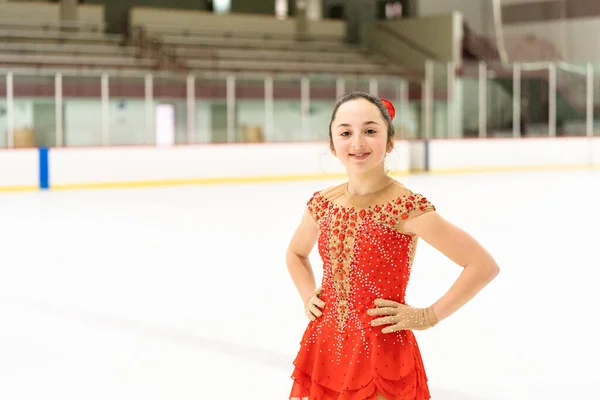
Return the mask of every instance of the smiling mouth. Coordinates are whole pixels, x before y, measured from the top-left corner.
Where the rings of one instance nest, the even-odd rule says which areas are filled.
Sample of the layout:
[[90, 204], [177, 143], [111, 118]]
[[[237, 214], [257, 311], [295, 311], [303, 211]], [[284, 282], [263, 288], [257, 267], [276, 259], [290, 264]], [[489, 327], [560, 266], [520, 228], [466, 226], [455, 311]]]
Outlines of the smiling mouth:
[[353, 154], [350, 154], [350, 158], [351, 157], [355, 159], [361, 160], [366, 158], [370, 153], [357, 153]]

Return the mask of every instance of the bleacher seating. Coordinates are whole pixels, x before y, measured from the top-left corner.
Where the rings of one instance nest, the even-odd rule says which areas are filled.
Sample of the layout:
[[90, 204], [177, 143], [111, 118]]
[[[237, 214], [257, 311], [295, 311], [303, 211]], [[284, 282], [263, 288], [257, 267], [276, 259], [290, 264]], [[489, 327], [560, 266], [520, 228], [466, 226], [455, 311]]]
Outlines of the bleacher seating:
[[103, 31], [105, 27], [90, 23], [71, 24], [55, 21], [20, 21], [0, 19], [0, 66], [47, 67], [76, 67], [114, 69], [147, 69], [156, 67], [156, 60], [151, 57], [146, 57], [139, 48], [127, 44], [124, 35], [108, 34]]
[[[368, 54], [364, 49], [352, 47], [343, 42], [343, 26], [332, 21], [314, 22], [306, 37], [297, 38], [292, 21], [281, 21], [265, 16], [215, 16], [208, 13], [188, 14], [170, 10], [143, 10], [140, 15], [133, 10], [131, 36], [105, 33], [103, 23], [86, 22], [66, 24], [55, 20], [17, 20], [0, 18], [0, 66], [9, 67], [17, 66], [62, 68], [66, 67], [110, 69], [164, 69], [193, 72], [207, 71], [226, 72], [252, 72], [331, 73], [355, 75], [386, 75], [403, 73], [401, 69], [389, 62], [380, 55]], [[165, 24], [156, 23], [156, 19], [168, 14]], [[181, 19], [181, 24], [173, 25]]]
[[380, 56], [369, 54], [361, 49], [350, 47], [338, 38], [318, 37], [308, 40], [298, 40], [292, 35], [281, 35], [210, 29], [196, 30], [181, 27], [177, 32], [171, 27], [154, 26], [139, 27], [148, 32], [170, 48], [179, 59], [191, 70], [232, 70], [316, 73], [383, 74], [400, 72], [399, 68], [393, 66]]
[[386, 75], [400, 73], [400, 69], [381, 56], [367, 53], [363, 48], [351, 46], [344, 42], [345, 34], [345, 25], [343, 21], [331, 20], [308, 21], [306, 33], [299, 32], [295, 19], [279, 20], [273, 16], [232, 14], [228, 15], [217, 15], [201, 11], [189, 11], [134, 7], [129, 15], [133, 31], [152, 37], [169, 47], [172, 51], [190, 70], [255, 71], [310, 73], [377, 74]]

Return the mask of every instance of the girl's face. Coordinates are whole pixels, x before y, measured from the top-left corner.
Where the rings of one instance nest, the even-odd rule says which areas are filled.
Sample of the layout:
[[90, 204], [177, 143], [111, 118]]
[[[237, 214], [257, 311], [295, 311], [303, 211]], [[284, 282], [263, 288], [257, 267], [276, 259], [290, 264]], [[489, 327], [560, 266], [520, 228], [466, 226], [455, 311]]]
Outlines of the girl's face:
[[388, 144], [388, 131], [386, 123], [377, 106], [364, 99], [355, 99], [342, 104], [338, 109], [331, 126], [333, 152], [348, 171], [363, 173], [382, 166], [386, 152], [392, 151], [392, 146]]

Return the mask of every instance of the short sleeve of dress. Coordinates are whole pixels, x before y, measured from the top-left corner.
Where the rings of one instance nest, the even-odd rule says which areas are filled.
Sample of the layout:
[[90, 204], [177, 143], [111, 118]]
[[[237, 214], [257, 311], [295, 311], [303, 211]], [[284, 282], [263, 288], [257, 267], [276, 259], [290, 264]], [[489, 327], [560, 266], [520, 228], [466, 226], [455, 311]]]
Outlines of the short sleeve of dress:
[[436, 210], [435, 206], [422, 194], [410, 192], [409, 194], [399, 197], [395, 202], [395, 208], [394, 212], [397, 215], [398, 221], [396, 228], [401, 229], [406, 221], [432, 211]]
[[315, 221], [318, 223], [320, 219], [324, 216], [326, 209], [328, 205], [327, 202], [323, 196], [321, 191], [316, 191], [312, 196], [306, 204], [309, 212]]

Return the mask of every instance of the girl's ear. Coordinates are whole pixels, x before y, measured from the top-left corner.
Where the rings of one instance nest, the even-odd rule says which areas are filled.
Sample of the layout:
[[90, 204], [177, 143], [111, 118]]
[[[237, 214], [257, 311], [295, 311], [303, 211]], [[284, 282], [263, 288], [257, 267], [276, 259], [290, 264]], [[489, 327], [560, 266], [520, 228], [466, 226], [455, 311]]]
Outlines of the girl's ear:
[[334, 147], [332, 143], [330, 143], [330, 150], [334, 157], [337, 157], [337, 155]]

